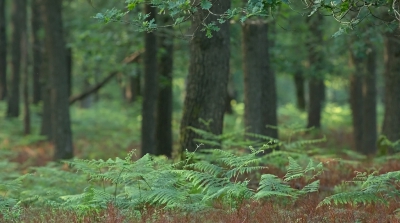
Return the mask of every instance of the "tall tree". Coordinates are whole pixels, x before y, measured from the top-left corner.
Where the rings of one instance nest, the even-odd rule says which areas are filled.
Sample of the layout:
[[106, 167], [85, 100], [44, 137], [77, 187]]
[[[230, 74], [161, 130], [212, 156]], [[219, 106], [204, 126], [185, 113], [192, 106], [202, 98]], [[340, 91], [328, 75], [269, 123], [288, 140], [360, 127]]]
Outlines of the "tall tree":
[[376, 108], [377, 104], [376, 99], [376, 51], [373, 45], [370, 43], [359, 49], [352, 49], [350, 53], [350, 64], [354, 69], [353, 73], [350, 77], [350, 104], [352, 112], [353, 126], [353, 132], [356, 150], [361, 153], [368, 155], [374, 154], [377, 149], [377, 131]]
[[305, 79], [303, 74], [303, 70], [300, 68], [296, 70], [293, 77], [294, 79], [296, 95], [296, 105], [299, 110], [304, 111], [306, 110], [306, 106], [305, 89]]
[[[156, 131], [157, 145], [157, 155], [164, 155], [171, 158], [172, 152], [172, 104], [173, 100], [172, 89], [172, 80], [173, 58], [173, 45], [174, 37], [173, 39], [174, 32], [172, 27], [161, 30], [165, 32], [160, 33], [159, 44], [160, 54], [159, 59], [158, 70], [160, 77], [160, 87], [158, 95], [157, 118], [157, 127]], [[172, 22], [169, 16], [162, 16], [162, 24], [168, 24]]]
[[[141, 138], [141, 150], [143, 156], [148, 153], [152, 154], [156, 154], [156, 118], [157, 108], [158, 86], [157, 61], [157, 43], [156, 34], [153, 32], [149, 32], [145, 34], [145, 40], [144, 67], [144, 89], [143, 96], [142, 115]], [[145, 9], [145, 13], [150, 15], [148, 19], [149, 20], [155, 19], [156, 15], [156, 9], [152, 6], [146, 3]]]
[[369, 155], [375, 154], [377, 150], [377, 103], [376, 74], [377, 68], [376, 53], [376, 49], [371, 42], [367, 47], [368, 53], [367, 51], [366, 66], [366, 72], [363, 78], [363, 113], [362, 113], [364, 121], [363, 124], [363, 134], [362, 153]]
[[352, 114], [353, 136], [355, 147], [357, 151], [362, 151], [363, 127], [363, 98], [362, 87], [363, 79], [362, 75], [363, 65], [365, 69], [365, 64], [363, 64], [361, 59], [354, 52], [350, 51], [350, 56], [349, 65], [353, 68], [353, 72], [350, 76], [350, 85], [349, 98], [350, 106]]
[[253, 133], [260, 134], [274, 138], [278, 138], [278, 133], [276, 128], [272, 128], [267, 126], [277, 126], [277, 97], [276, 90], [275, 75], [271, 67], [270, 58], [270, 41], [268, 37], [268, 23], [263, 19], [249, 19], [242, 25], [243, 39], [242, 43], [243, 59], [244, 81], [245, 124], [248, 132]]
[[70, 122], [69, 104], [68, 97], [68, 81], [66, 51], [63, 32], [62, 11], [62, 0], [44, 0], [43, 22], [46, 34], [45, 36], [46, 50], [48, 58], [48, 67], [50, 87], [50, 96], [51, 126], [52, 136], [55, 147], [54, 160], [64, 159], [68, 159], [73, 157], [73, 153], [72, 136]]
[[28, 36], [27, 31], [26, 29], [22, 31], [21, 48], [21, 61], [22, 81], [23, 103], [23, 112], [24, 130], [24, 134], [26, 135], [30, 134], [31, 130], [30, 120], [29, 97], [29, 71], [28, 67], [29, 67], [28, 42]]
[[400, 26], [394, 31], [386, 34], [385, 43], [385, 69], [384, 73], [385, 89], [384, 104], [385, 108], [383, 125], [382, 130], [382, 134], [386, 136], [390, 141], [395, 141], [400, 139], [400, 84], [400, 43], [398, 37], [400, 33]]
[[33, 93], [32, 97], [33, 99], [33, 104], [39, 103], [42, 99], [41, 95], [42, 95], [41, 83], [42, 67], [43, 41], [40, 36], [40, 33], [42, 29], [42, 23], [40, 13], [41, 15], [41, 0], [31, 0], [31, 28], [32, 32], [31, 36], [32, 42], [32, 57], [33, 61], [32, 67], [33, 81], [32, 79], [33, 87], [32, 85]]
[[310, 66], [309, 93], [309, 98], [308, 117], [307, 128], [312, 127], [321, 128], [321, 114], [323, 109], [323, 105], [325, 98], [325, 86], [323, 76], [323, 56], [323, 36], [322, 27], [323, 15], [319, 13], [308, 18], [307, 23], [309, 28], [310, 34], [307, 45], [309, 54], [308, 58]]
[[[180, 151], [193, 151], [197, 148], [194, 139], [202, 137], [187, 127], [192, 127], [209, 131], [214, 134], [221, 134], [222, 132], [228, 81], [229, 77], [230, 39], [230, 34], [229, 23], [217, 24], [220, 30], [213, 33], [213, 38], [209, 38], [201, 30], [202, 24], [208, 24], [217, 18], [208, 11], [199, 9], [193, 16], [191, 27], [194, 35], [190, 43], [190, 61], [189, 74], [187, 80], [187, 87], [180, 129]], [[209, 10], [216, 14], [222, 14], [230, 8], [231, 1], [227, 0], [215, 2]]]
[[5, 100], [5, 99], [7, 95], [7, 77], [6, 79], [7, 63], [6, 59], [7, 53], [7, 49], [6, 28], [6, 23], [5, 18], [6, 20], [5, 9], [6, 5], [5, 4], [6, 0], [0, 0], [0, 100]]
[[20, 103], [20, 83], [21, 61], [21, 46], [22, 34], [26, 29], [27, 14], [26, 9], [26, 0], [16, 0], [12, 2], [12, 19], [11, 34], [12, 38], [11, 45], [11, 85], [8, 93], [7, 113], [6, 112], [7, 117], [18, 117], [20, 113], [19, 105]]

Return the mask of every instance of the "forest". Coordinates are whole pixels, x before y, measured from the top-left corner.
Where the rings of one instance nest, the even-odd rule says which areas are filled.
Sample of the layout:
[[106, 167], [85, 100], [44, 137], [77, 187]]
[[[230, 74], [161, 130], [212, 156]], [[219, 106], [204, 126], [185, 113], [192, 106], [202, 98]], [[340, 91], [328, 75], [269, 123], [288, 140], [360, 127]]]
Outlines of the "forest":
[[0, 222], [37, 223], [42, 222], [111, 223], [134, 222], [185, 222], [273, 223], [400, 222], [400, 5], [398, 0], [134, 0], [117, 1], [97, 0], [0, 0]]

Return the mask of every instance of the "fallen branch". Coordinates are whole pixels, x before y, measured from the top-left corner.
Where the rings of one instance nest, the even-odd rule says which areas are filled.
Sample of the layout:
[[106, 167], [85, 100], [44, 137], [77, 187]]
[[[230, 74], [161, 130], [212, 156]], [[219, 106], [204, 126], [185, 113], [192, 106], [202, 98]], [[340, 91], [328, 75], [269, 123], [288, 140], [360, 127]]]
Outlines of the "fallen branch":
[[[69, 105], [71, 105], [77, 101], [81, 100], [90, 95], [91, 94], [96, 92], [108, 82], [115, 76], [120, 72], [115, 71], [111, 73], [100, 82], [95, 85], [89, 89], [84, 92], [80, 93], [79, 95], [71, 96], [69, 99]], [[136, 52], [125, 58], [124, 59], [122, 62], [124, 64], [128, 64], [138, 62], [142, 53], [145, 51], [143, 50]]]

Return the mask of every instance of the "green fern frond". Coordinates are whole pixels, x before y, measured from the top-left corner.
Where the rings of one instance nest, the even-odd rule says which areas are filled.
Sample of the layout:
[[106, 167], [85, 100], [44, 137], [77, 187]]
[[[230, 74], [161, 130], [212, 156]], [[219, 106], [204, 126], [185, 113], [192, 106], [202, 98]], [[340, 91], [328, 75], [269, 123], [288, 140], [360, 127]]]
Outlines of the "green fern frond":
[[305, 194], [309, 193], [318, 192], [319, 190], [320, 185], [320, 181], [319, 180], [315, 180], [317, 181], [314, 181], [309, 184], [308, 184], [300, 190], [301, 195], [302, 194]]
[[257, 192], [254, 196], [255, 199], [261, 199], [267, 197], [292, 197], [296, 196], [295, 190], [275, 175], [269, 174], [262, 174], [261, 178]]
[[329, 205], [332, 203], [336, 205], [343, 204], [351, 204], [356, 205], [361, 203], [365, 205], [367, 204], [376, 203], [380, 203], [387, 204], [387, 201], [374, 192], [356, 191], [354, 192], [346, 192], [337, 194], [327, 197], [322, 201], [320, 203], [317, 207], [320, 207], [324, 205]]

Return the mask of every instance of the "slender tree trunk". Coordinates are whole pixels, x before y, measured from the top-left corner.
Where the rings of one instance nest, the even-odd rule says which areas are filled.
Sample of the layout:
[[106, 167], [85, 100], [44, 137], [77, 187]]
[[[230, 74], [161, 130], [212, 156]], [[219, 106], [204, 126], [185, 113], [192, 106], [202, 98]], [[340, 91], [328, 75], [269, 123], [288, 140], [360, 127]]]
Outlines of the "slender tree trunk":
[[305, 84], [304, 86], [305, 80], [301, 70], [299, 70], [293, 75], [294, 79], [296, 94], [296, 104], [298, 109], [302, 111], [305, 111], [306, 107], [305, 88]]
[[385, 45], [385, 70], [384, 74], [385, 86], [385, 98], [384, 102], [385, 108], [384, 118], [382, 130], [382, 134], [386, 136], [390, 141], [396, 141], [400, 139], [400, 73], [400, 44], [398, 36], [400, 32], [400, 27], [395, 32], [386, 34]]
[[366, 64], [366, 72], [363, 78], [363, 132], [362, 153], [369, 155], [375, 154], [377, 151], [377, 110], [376, 112], [377, 103], [376, 96], [377, 98], [376, 79], [376, 51], [373, 46], [369, 45], [371, 51], [367, 53]]
[[363, 132], [363, 112], [364, 108], [363, 103], [363, 94], [362, 89], [363, 81], [363, 71], [365, 66], [361, 60], [356, 57], [353, 52], [350, 52], [350, 62], [349, 60], [350, 65], [354, 70], [350, 77], [350, 101], [349, 99], [352, 115], [353, 135], [356, 151], [362, 152]]
[[5, 100], [7, 95], [7, 80], [6, 76], [7, 66], [7, 47], [6, 28], [6, 23], [5, 18], [6, 20], [5, 9], [5, 4], [6, 0], [0, 0], [0, 100]]
[[68, 93], [68, 97], [70, 97], [72, 93], [72, 72], [73, 60], [72, 49], [71, 47], [67, 47], [66, 50], [66, 57], [67, 71], [67, 75]]
[[319, 13], [308, 18], [307, 22], [309, 27], [310, 32], [310, 36], [309, 41], [307, 44], [309, 53], [309, 61], [310, 67], [311, 77], [309, 81], [309, 97], [308, 118], [307, 128], [313, 127], [318, 128], [322, 127], [321, 126], [321, 114], [323, 109], [323, 105], [325, 98], [325, 86], [323, 78], [323, 39], [322, 24], [323, 16]]
[[27, 31], [26, 29], [22, 31], [21, 52], [21, 57], [22, 76], [23, 104], [23, 112], [24, 130], [24, 134], [28, 136], [31, 132], [30, 118], [29, 99], [29, 85], [28, 87], [29, 79], [29, 73], [28, 68], [29, 64], [28, 59], [28, 38]]
[[40, 15], [41, 13], [41, 0], [32, 0], [31, 7], [31, 11], [32, 43], [33, 70], [32, 72], [33, 74], [33, 99], [32, 104], [38, 104], [42, 99], [42, 91], [41, 87], [42, 83], [41, 84], [42, 69], [41, 71], [42, 65], [43, 42], [39, 35], [42, 28], [42, 23]]
[[[202, 23], [208, 24], [217, 18], [212, 15], [208, 15], [208, 11], [204, 10], [200, 10], [194, 13], [191, 26], [194, 33], [190, 46], [190, 63], [189, 74], [187, 80], [186, 96], [184, 102], [183, 115], [180, 128], [180, 153], [186, 150], [191, 151], [195, 151], [197, 147], [194, 139], [202, 137], [187, 127], [192, 127], [204, 130], [218, 135], [222, 133], [225, 104], [229, 74], [230, 42], [230, 34], [229, 23], [217, 24], [220, 29], [218, 32], [213, 32], [213, 37], [209, 38], [205, 36], [205, 32], [201, 32]], [[223, 13], [230, 8], [230, 0], [214, 2], [211, 11], [218, 14]], [[205, 146], [200, 148], [207, 148]]]
[[71, 131], [70, 122], [68, 92], [68, 79], [65, 43], [63, 34], [62, 11], [62, 0], [44, 0], [44, 24], [46, 35], [46, 49], [48, 57], [49, 69], [49, 76], [51, 87], [50, 93], [51, 121], [51, 128], [55, 149], [54, 158], [55, 160], [64, 159], [69, 159], [73, 157], [72, 135]]
[[269, 51], [268, 28], [268, 24], [264, 21], [260, 19], [254, 20], [252, 19], [245, 22], [242, 29], [243, 35], [242, 47], [243, 51], [244, 88], [245, 118], [245, 125], [248, 133], [254, 133], [276, 138], [278, 137], [277, 129], [268, 127], [268, 125], [273, 126], [277, 126], [277, 116], [276, 112], [277, 108], [277, 101], [275, 81], [275, 75], [272, 70], [270, 60]]
[[[158, 71], [160, 75], [160, 87], [158, 96], [157, 117], [157, 127], [156, 131], [157, 145], [157, 155], [164, 155], [168, 157], [172, 157], [172, 101], [173, 103], [172, 96], [172, 80], [173, 58], [173, 38], [174, 32], [172, 27], [164, 29], [165, 33], [161, 34], [159, 41], [161, 54], [159, 60]], [[164, 24], [168, 24], [172, 22], [169, 16], [164, 16], [162, 23]]]
[[[154, 32], [150, 33], [145, 33], [145, 42], [144, 65], [144, 89], [142, 111], [141, 143], [142, 156], [148, 153], [152, 154], [156, 154], [156, 125], [157, 100], [158, 94], [158, 86], [157, 61], [157, 43], [156, 36]], [[155, 19], [156, 13], [155, 8], [148, 4], [146, 4], [145, 9], [145, 13], [150, 15], [148, 20]]]
[[27, 17], [26, 8], [26, 0], [12, 0], [12, 34], [11, 51], [12, 55], [11, 66], [11, 83], [10, 90], [8, 93], [8, 98], [7, 117], [18, 117], [20, 113], [19, 107], [20, 99], [20, 83], [21, 61], [21, 46], [22, 34], [26, 28], [26, 15]]

